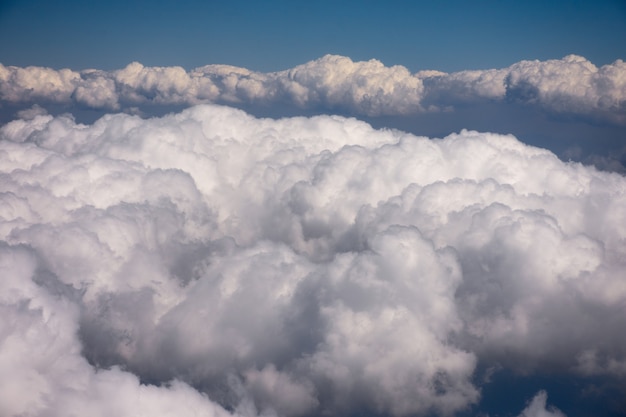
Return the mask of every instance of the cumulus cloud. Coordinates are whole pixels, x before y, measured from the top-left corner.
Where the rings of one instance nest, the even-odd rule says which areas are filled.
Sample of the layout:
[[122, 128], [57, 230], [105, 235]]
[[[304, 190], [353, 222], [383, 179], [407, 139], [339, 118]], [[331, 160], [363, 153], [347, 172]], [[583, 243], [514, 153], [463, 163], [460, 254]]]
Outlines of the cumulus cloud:
[[[412, 75], [407, 69], [401, 66], [385, 67], [381, 62], [374, 60], [356, 63], [345, 57], [328, 55], [320, 59], [295, 68], [289, 71], [277, 74], [281, 82], [297, 86], [295, 97], [297, 102], [304, 103], [320, 101], [328, 107], [335, 108], [346, 108], [361, 114], [371, 115], [390, 114], [407, 114], [422, 110], [420, 103], [423, 92], [423, 84], [421, 79]], [[294, 87], [290, 87], [289, 91], [294, 91]]]
[[93, 368], [81, 354], [81, 344], [77, 336], [80, 315], [76, 289], [63, 283], [46, 268], [36, 252], [26, 245], [8, 245], [3, 241], [0, 250], [0, 270], [3, 278], [0, 282], [0, 308], [3, 318], [0, 328], [0, 378], [3, 388], [0, 398], [0, 414], [8, 416], [64, 416], [68, 415], [119, 416], [151, 415], [160, 416], [227, 416], [231, 414], [186, 384], [175, 380], [159, 387], [140, 384], [137, 377], [116, 367], [106, 370]]
[[538, 61], [523, 61], [510, 67], [505, 81], [507, 98], [541, 106], [556, 113], [574, 114], [604, 117], [621, 124], [626, 123], [626, 63], [620, 59], [611, 64], [598, 68], [583, 57], [570, 55], [560, 60]]
[[[35, 109], [25, 118], [0, 127], [0, 225], [2, 282], [0, 303], [6, 318], [0, 331], [1, 385], [13, 387], [0, 395], [2, 414], [63, 415], [90, 407], [90, 414], [219, 415], [300, 416], [330, 414], [452, 415], [479, 402], [481, 392], [474, 379], [478, 364], [531, 374], [539, 369], [574, 375], [606, 375], [623, 379], [626, 284], [626, 180], [621, 176], [561, 161], [549, 151], [524, 145], [511, 136], [465, 131], [438, 140], [395, 131], [377, 130], [358, 120], [332, 116], [260, 119], [228, 107], [202, 105], [160, 118], [144, 119], [124, 114], [107, 115], [90, 125], [77, 124], [70, 116], [52, 117]], [[124, 83], [160, 90], [139, 65], [124, 75]], [[172, 98], [184, 90], [184, 71], [174, 70], [169, 76], [183, 81], [163, 86]], [[545, 407], [545, 397], [537, 396], [525, 412], [528, 416]]]
[[345, 57], [329, 55], [287, 71], [264, 74], [226, 65], [208, 65], [188, 72], [180, 67], [145, 67], [135, 61], [123, 69], [109, 72], [94, 70], [78, 72], [65, 69], [58, 71], [49, 68], [31, 67], [24, 68], [0, 66], [0, 98], [6, 102], [21, 103], [44, 101], [59, 103], [73, 103], [90, 107], [115, 110], [135, 104], [152, 104], [161, 105], [182, 104], [186, 105], [204, 102], [241, 103], [247, 104], [283, 102], [305, 108], [323, 107], [368, 115], [393, 114], [406, 114], [422, 110], [420, 104], [423, 88], [421, 79], [412, 75], [406, 68], [400, 66], [386, 67], [379, 61], [355, 62]]
[[26, 102], [39, 100], [59, 102], [66, 102], [70, 100], [75, 88], [76, 83], [81, 79], [80, 73], [67, 69], [55, 70], [50, 68], [36, 67], [33, 66], [24, 68], [14, 67], [6, 67], [0, 64], [0, 88], [2, 100], [10, 102]]
[[209, 102], [229, 104], [265, 106], [279, 104], [305, 109], [320, 109], [365, 116], [406, 115], [453, 109], [460, 106], [488, 101], [503, 102], [512, 101], [542, 108], [556, 114], [577, 115], [620, 124], [626, 123], [626, 64], [620, 60], [598, 68], [583, 57], [571, 55], [559, 60], [539, 61], [523, 61], [503, 69], [465, 71], [449, 74], [436, 71], [422, 71], [412, 74], [403, 66], [387, 67], [377, 60], [354, 62], [347, 57], [329, 55], [285, 71], [262, 73], [225, 65], [209, 65], [188, 71], [180, 67], [147, 67], [135, 62], [118, 71], [85, 70], [79, 72], [66, 69], [56, 71], [49, 68], [0, 66], [0, 98], [9, 103], [29, 104], [43, 102], [84, 106], [98, 109], [130, 111], [136, 105], [190, 105]]
[[561, 411], [553, 407], [546, 408], [547, 398], [547, 393], [544, 391], [539, 391], [535, 396], [528, 405], [522, 412], [518, 417], [567, 417]]

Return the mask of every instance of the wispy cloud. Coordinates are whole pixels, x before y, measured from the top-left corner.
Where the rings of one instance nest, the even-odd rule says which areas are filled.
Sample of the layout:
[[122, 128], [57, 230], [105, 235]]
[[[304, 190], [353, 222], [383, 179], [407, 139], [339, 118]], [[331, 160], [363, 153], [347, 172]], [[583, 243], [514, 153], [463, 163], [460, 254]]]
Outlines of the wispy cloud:
[[547, 398], [547, 394], [545, 391], [541, 391], [536, 394], [534, 398], [530, 401], [528, 405], [518, 417], [565, 417], [565, 415], [559, 410], [553, 407], [546, 408]]

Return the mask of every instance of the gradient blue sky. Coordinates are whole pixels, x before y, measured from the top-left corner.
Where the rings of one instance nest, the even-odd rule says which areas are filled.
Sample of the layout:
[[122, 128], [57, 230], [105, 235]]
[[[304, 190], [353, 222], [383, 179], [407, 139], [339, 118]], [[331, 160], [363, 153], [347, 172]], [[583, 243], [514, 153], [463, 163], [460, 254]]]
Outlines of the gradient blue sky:
[[553, 59], [574, 53], [584, 56], [599, 66], [626, 56], [626, 2], [622, 0], [588, 1], [398, 1], [330, 1], [201, 1], [125, 0], [89, 1], [3, 0], [0, 4], [0, 60], [3, 65], [117, 69], [135, 60], [150, 66], [180, 65], [188, 69], [207, 64], [229, 64], [261, 71], [272, 71], [286, 69], [330, 53], [348, 56], [354, 60], [380, 59], [385, 65], [402, 64], [411, 70], [434, 69], [450, 72], [466, 69], [502, 68], [524, 59]]

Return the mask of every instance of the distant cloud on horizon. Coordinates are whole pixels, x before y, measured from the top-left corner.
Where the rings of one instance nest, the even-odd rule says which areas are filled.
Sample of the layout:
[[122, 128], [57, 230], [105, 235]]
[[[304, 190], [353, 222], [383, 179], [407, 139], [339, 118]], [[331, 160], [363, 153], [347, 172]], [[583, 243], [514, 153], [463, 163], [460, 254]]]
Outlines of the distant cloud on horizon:
[[23, 106], [51, 103], [105, 110], [131, 112], [142, 105], [192, 105], [202, 103], [269, 106], [280, 104], [303, 109], [323, 109], [347, 113], [357, 116], [377, 116], [406, 115], [453, 110], [459, 106], [488, 101], [504, 103], [511, 102], [537, 107], [554, 114], [573, 115], [618, 125], [626, 125], [626, 64], [621, 59], [598, 68], [583, 57], [570, 55], [558, 60], [538, 61], [522, 61], [503, 69], [477, 70], [448, 73], [433, 70], [414, 73], [402, 66], [387, 67], [377, 60], [354, 62], [348, 57], [328, 55], [285, 71], [262, 73], [226, 65], [208, 65], [187, 71], [181, 67], [146, 67], [136, 61], [117, 71], [54, 69], [42, 67], [17, 67], [0, 65], [0, 101]]

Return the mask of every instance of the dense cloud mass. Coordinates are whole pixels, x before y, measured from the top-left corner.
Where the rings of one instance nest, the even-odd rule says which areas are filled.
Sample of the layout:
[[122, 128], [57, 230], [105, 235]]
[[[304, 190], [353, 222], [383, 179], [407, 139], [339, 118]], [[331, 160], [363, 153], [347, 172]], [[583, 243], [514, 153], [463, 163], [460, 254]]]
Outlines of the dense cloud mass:
[[[379, 414], [390, 415], [450, 415], [477, 404], [482, 392], [475, 376], [479, 367], [530, 374], [546, 371], [575, 376], [626, 378], [626, 280], [626, 178], [575, 163], [563, 163], [552, 152], [522, 144], [515, 137], [468, 131], [433, 140], [396, 131], [374, 129], [360, 121], [333, 116], [261, 120], [229, 107], [201, 105], [160, 118], [146, 119], [124, 114], [107, 115], [90, 125], [78, 124], [68, 116], [55, 117], [35, 111], [0, 128], [0, 307], [4, 318], [0, 323], [0, 405], [1, 415], [192, 415], [291, 416]], [[79, 88], [94, 88], [101, 93], [87, 96], [115, 106], [119, 99], [189, 100], [189, 96], [213, 98], [229, 86], [233, 98], [267, 89], [264, 76], [230, 68], [205, 68], [206, 77], [174, 68], [150, 69], [134, 64], [116, 74], [58, 72], [49, 70], [4, 68], [3, 96], [18, 99], [24, 95], [80, 99]], [[395, 81], [413, 77], [402, 68], [385, 68], [378, 63], [355, 64], [338, 57], [328, 57], [288, 73], [294, 83], [328, 85], [319, 99], [362, 105], [357, 87], [346, 97], [339, 81], [323, 71], [335, 60], [351, 68], [354, 78], [364, 71], [385, 72]], [[532, 78], [523, 65], [506, 75], [455, 75], [475, 82], [474, 90], [494, 95], [488, 80], [505, 79], [510, 86]], [[546, 407], [546, 393], [540, 391], [520, 416], [563, 416], [560, 411]], [[26, 89], [31, 71], [43, 71], [39, 89]], [[390, 86], [377, 97], [396, 97], [397, 84], [380, 75]], [[414, 92], [422, 91], [422, 82], [414, 82]], [[409, 98], [397, 106], [412, 106]]]
[[266, 106], [280, 104], [306, 109], [322, 108], [364, 116], [404, 115], [453, 109], [457, 106], [487, 101], [506, 102], [512, 101], [542, 108], [556, 114], [575, 115], [620, 124], [626, 124], [626, 65], [621, 59], [599, 68], [582, 57], [571, 55], [559, 60], [539, 61], [523, 61], [504, 69], [465, 71], [449, 74], [437, 71], [423, 71], [412, 74], [403, 66], [386, 67], [379, 61], [354, 62], [347, 57], [329, 55], [285, 71], [262, 73], [225, 65], [210, 65], [187, 71], [180, 67], [145, 67], [135, 61], [122, 70], [110, 71], [88, 70], [78, 71], [33, 67], [20, 68], [0, 65], [0, 100], [23, 105], [46, 102], [84, 106], [90, 108], [132, 112], [140, 105], [185, 105], [209, 102]]

